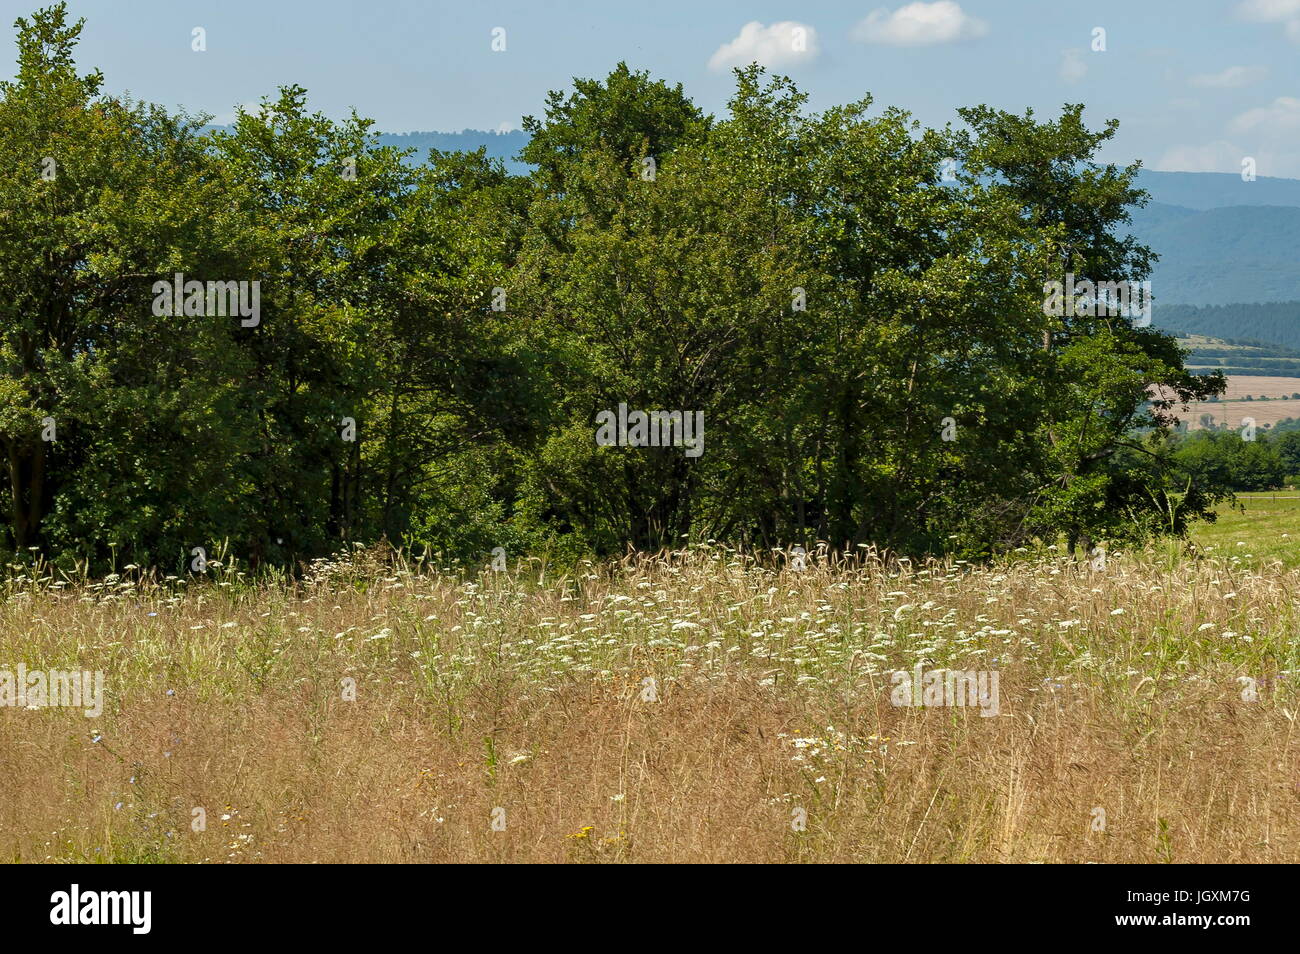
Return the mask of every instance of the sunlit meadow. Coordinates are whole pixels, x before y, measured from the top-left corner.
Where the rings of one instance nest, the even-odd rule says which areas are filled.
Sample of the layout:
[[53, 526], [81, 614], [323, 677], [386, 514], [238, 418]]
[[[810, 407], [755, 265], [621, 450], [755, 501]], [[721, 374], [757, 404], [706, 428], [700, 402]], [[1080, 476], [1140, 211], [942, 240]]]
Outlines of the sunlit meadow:
[[[1300, 572], [1224, 544], [1197, 558], [1164, 549], [1077, 563], [1055, 552], [1022, 553], [993, 566], [897, 563], [869, 551], [850, 563], [811, 554], [802, 572], [777, 553], [755, 558], [711, 545], [562, 574], [536, 559], [468, 575], [369, 549], [315, 565], [303, 581], [246, 584], [236, 569], [214, 565], [203, 583], [140, 577], [134, 567], [98, 583], [70, 582], [39, 568], [10, 582], [0, 608], [0, 668], [104, 669], [108, 696], [101, 718], [66, 709], [0, 708], [0, 853], [19, 862], [1207, 862], [1300, 862], [1300, 752], [1296, 740], [1296, 608]], [[982, 717], [978, 708], [907, 708], [890, 705], [890, 671], [923, 667], [1000, 671], [1000, 716]]]

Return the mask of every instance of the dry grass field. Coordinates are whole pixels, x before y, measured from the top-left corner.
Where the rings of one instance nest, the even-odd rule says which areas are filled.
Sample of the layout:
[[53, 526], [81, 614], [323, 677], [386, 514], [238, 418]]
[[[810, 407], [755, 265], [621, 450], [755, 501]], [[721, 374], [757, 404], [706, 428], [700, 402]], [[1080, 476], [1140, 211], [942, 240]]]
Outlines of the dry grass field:
[[1273, 400], [1282, 399], [1292, 399], [1292, 395], [1300, 392], [1300, 377], [1279, 377], [1244, 375], [1230, 375], [1227, 379], [1227, 387], [1221, 400], [1235, 401], [1244, 399], [1248, 395], [1258, 400], [1262, 396], [1266, 396]]
[[[1298, 571], [1270, 561], [1255, 565], [1225, 544], [1199, 560], [1167, 552], [1111, 556], [1100, 569], [1046, 552], [994, 566], [884, 564], [872, 556], [853, 566], [764, 569], [728, 550], [704, 548], [560, 576], [534, 561], [472, 578], [382, 560], [370, 551], [323, 565], [304, 583], [243, 585], [234, 573], [196, 585], [123, 578], [66, 586], [42, 572], [11, 583], [0, 604], [0, 668], [104, 670], [108, 700], [99, 719], [64, 708], [0, 708], [0, 854], [18, 862], [1300, 862], [1300, 740], [1296, 739]], [[915, 666], [999, 672], [1000, 714], [986, 718], [978, 708], [892, 706], [889, 672]]]
[[1253, 419], [1257, 427], [1274, 424], [1287, 418], [1300, 418], [1300, 400], [1279, 400], [1257, 401], [1194, 402], [1187, 413], [1179, 413], [1180, 419], [1187, 421], [1190, 429], [1202, 429], [1201, 416], [1209, 413], [1216, 424], [1226, 424], [1232, 428], [1242, 427], [1245, 418]]

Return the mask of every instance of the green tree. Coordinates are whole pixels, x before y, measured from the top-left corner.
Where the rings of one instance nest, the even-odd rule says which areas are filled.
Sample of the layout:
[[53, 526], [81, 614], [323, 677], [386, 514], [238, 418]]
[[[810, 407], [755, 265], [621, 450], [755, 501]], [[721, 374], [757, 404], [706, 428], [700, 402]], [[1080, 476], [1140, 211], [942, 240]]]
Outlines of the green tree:
[[1300, 475], [1300, 430], [1290, 429], [1278, 431], [1276, 427], [1270, 435], [1269, 441], [1275, 448], [1288, 476], [1295, 476]]
[[[1046, 356], [1035, 401], [1040, 410], [1038, 481], [1024, 525], [1045, 536], [1064, 530], [1072, 551], [1077, 543], [1088, 549], [1095, 538], [1141, 535], [1147, 522], [1133, 516], [1149, 509], [1162, 516], [1172, 507], [1165, 479], [1143, 483], [1116, 457], [1121, 449], [1149, 456], [1152, 467], [1164, 469], [1169, 459], [1132, 439], [1134, 429], [1153, 429], [1164, 435], [1177, 421], [1176, 408], [1224, 391], [1222, 372], [1199, 376], [1187, 371], [1173, 336], [1142, 325], [1134, 308], [1120, 313], [1093, 306], [1065, 309], [1043, 333], [1041, 347]], [[1052, 244], [1053, 254], [1043, 277], [1045, 294], [1048, 282], [1127, 283], [1134, 290], [1149, 274], [1154, 254], [1125, 232], [1131, 206], [1146, 204], [1146, 194], [1134, 186], [1138, 164], [1121, 169], [1095, 162], [1096, 151], [1115, 135], [1118, 124], [1113, 119], [1098, 131], [1084, 125], [1081, 105], [1066, 105], [1056, 121], [1038, 122], [1030, 110], [1021, 116], [980, 106], [959, 111], [970, 128], [963, 157], [968, 175], [989, 181], [989, 188], [1009, 196]], [[1189, 518], [1208, 513], [1212, 500], [1190, 497], [1199, 507]]]
[[196, 499], [230, 491], [230, 480], [209, 471], [215, 486], [196, 492], [194, 482], [206, 469], [172, 457], [172, 436], [203, 437], [218, 460], [229, 452], [218, 410], [230, 397], [225, 328], [191, 317], [152, 314], [152, 282], [180, 267], [200, 267], [212, 246], [218, 193], [194, 120], [102, 95], [100, 73], [78, 74], [72, 56], [83, 23], [70, 23], [61, 3], [17, 21], [19, 64], [17, 79], [0, 85], [0, 277], [11, 291], [0, 308], [0, 444], [6, 457], [8, 542], [15, 548], [46, 547], [74, 556], [96, 557], [112, 546], [131, 551], [147, 527], [159, 530], [160, 515], [139, 497], [142, 489], [175, 495], [170, 503], [183, 513], [206, 509]]

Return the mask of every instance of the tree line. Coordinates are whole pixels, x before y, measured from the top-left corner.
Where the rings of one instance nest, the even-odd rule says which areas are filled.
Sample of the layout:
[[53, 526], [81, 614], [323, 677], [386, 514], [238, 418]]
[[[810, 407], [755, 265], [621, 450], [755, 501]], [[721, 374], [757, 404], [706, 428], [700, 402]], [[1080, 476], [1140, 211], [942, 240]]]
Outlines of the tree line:
[[[18, 75], [0, 86], [0, 274], [9, 293], [0, 304], [0, 435], [6, 548], [99, 567], [129, 562], [179, 572], [196, 546], [277, 567], [376, 539], [476, 560], [494, 550], [602, 555], [712, 540], [748, 547], [877, 545], [910, 555], [951, 552], [976, 557], [1063, 533], [1072, 544], [1182, 531], [1224, 495], [1178, 467], [1168, 435], [1180, 404], [1221, 392], [1222, 375], [1191, 375], [1172, 336], [1121, 317], [1044, 313], [1045, 282], [1143, 280], [1155, 256], [1125, 232], [1129, 208], [1146, 202], [1135, 172], [1095, 161], [1118, 124], [1089, 129], [1076, 103], [1049, 120], [977, 106], [943, 129], [924, 128], [904, 111], [861, 101], [815, 113], [790, 79], [743, 68], [725, 112], [707, 116], [677, 87], [625, 66], [547, 95], [541, 115], [525, 119], [524, 176], [481, 152], [437, 151], [415, 164], [356, 114], [337, 122], [309, 109], [305, 90], [291, 85], [218, 131], [196, 117], [106, 93], [100, 72], [80, 73], [73, 57], [80, 30], [60, 4], [18, 20]], [[598, 417], [620, 407], [698, 415], [707, 436], [696, 458], [676, 446], [608, 446], [595, 440]], [[257, 319], [212, 306], [212, 284], [256, 283]], [[175, 307], [154, 308], [160, 293], [180, 283]]]
[[1293, 422], [1279, 422], [1278, 426], [1265, 430], [1214, 428], [1191, 431], [1174, 440], [1172, 456], [1177, 466], [1204, 485], [1235, 491], [1259, 491], [1279, 489], [1300, 481], [1300, 426]]

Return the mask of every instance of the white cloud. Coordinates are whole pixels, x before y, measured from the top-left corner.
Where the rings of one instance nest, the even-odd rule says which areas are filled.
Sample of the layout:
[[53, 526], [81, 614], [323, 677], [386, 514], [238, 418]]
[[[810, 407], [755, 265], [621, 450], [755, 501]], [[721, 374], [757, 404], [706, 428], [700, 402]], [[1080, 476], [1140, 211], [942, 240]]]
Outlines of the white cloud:
[[1300, 0], [1243, 0], [1237, 7], [1237, 13], [1244, 19], [1260, 22], [1278, 22], [1300, 17]]
[[948, 43], [980, 37], [988, 32], [987, 24], [965, 13], [954, 0], [937, 0], [937, 2], [914, 2], [891, 12], [885, 8], [876, 9], [856, 25], [851, 36], [859, 42], [874, 43], [896, 46], [915, 46]]
[[1241, 164], [1244, 154], [1240, 148], [1225, 140], [1220, 140], [1204, 145], [1180, 145], [1169, 148], [1153, 166], [1156, 171], [1208, 172], [1240, 172]]
[[1283, 23], [1287, 37], [1294, 42], [1300, 43], [1300, 0], [1243, 0], [1236, 8], [1237, 15], [1243, 19], [1256, 22], [1271, 23]]
[[811, 26], [794, 21], [782, 21], [766, 26], [756, 20], [744, 25], [736, 38], [720, 46], [710, 59], [708, 65], [711, 70], [720, 71], [733, 66], [744, 66], [755, 61], [766, 67], [779, 67], [813, 62], [820, 53], [816, 30]]
[[1254, 160], [1256, 175], [1262, 176], [1294, 178], [1300, 176], [1300, 164], [1296, 161], [1294, 152], [1269, 148], [1246, 148], [1222, 139], [1203, 145], [1179, 145], [1168, 149], [1152, 167], [1158, 171], [1215, 172], [1241, 175], [1243, 160], [1249, 158]]
[[1246, 110], [1227, 122], [1225, 137], [1205, 144], [1181, 144], [1168, 149], [1153, 166], [1157, 170], [1172, 171], [1240, 173], [1244, 158], [1253, 158], [1258, 176], [1300, 177], [1300, 157], [1293, 146], [1300, 133], [1300, 98], [1282, 96], [1265, 105]]
[[1199, 74], [1191, 76], [1188, 81], [1190, 86], [1208, 88], [1241, 88], [1260, 81], [1266, 77], [1267, 69], [1263, 67], [1231, 66], [1218, 73], [1208, 74]]
[[1064, 81], [1071, 84], [1079, 82], [1086, 76], [1088, 68], [1080, 51], [1075, 49], [1062, 50], [1062, 58], [1059, 69], [1059, 74]]
[[1274, 134], [1300, 130], [1300, 99], [1282, 96], [1277, 98], [1267, 106], [1254, 108], [1243, 113], [1234, 118], [1229, 125], [1229, 129], [1236, 133], [1246, 133], [1261, 130], [1270, 136]]

